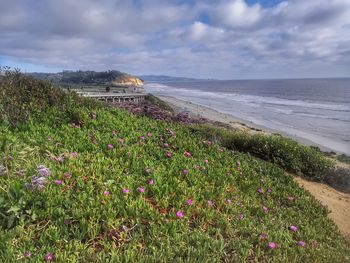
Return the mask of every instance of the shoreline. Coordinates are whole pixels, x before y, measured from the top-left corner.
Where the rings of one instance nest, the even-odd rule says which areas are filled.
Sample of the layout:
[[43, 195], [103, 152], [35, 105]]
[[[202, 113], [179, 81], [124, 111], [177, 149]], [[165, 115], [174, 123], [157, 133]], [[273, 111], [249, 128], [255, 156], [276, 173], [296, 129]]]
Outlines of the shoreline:
[[278, 134], [284, 137], [292, 139], [306, 146], [318, 147], [321, 151], [330, 154], [345, 154], [347, 153], [337, 151], [325, 145], [319, 144], [311, 140], [294, 135], [281, 131], [269, 128], [265, 126], [259, 125], [252, 122], [227, 113], [220, 112], [216, 110], [209, 107], [197, 104], [192, 102], [179, 99], [170, 96], [154, 95], [167, 103], [176, 113], [186, 112], [193, 118], [204, 118], [214, 122], [222, 123], [227, 125], [231, 128], [235, 130], [244, 131], [252, 133]]

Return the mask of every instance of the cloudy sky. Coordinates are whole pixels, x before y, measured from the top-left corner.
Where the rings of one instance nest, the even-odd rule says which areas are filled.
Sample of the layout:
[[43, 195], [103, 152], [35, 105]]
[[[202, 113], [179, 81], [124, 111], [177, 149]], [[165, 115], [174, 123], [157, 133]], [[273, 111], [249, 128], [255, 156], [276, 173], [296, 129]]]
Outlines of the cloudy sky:
[[0, 65], [7, 65], [28, 71], [57, 72], [63, 69], [100, 70], [115, 69], [139, 75], [144, 74], [230, 79], [243, 78], [287, 78], [310, 77], [350, 77], [350, 0], [181, 0], [13, 0], [0, 0]]

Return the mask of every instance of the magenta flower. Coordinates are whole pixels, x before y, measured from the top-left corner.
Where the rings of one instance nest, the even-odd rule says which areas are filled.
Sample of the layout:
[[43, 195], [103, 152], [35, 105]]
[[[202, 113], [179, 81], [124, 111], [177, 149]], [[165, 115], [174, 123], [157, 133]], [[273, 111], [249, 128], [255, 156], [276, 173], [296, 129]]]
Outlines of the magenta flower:
[[204, 161], [204, 163], [208, 164], [206, 163], [210, 162], [206, 159]]
[[265, 206], [262, 207], [262, 208], [264, 212], [268, 212], [269, 210], [269, 208]]
[[30, 257], [31, 255], [30, 251], [26, 251], [24, 254], [24, 257]]
[[290, 228], [292, 232], [297, 232], [298, 230], [299, 229], [295, 226], [293, 224]]
[[186, 175], [190, 172], [186, 169], [185, 169], [181, 172], [185, 175]]
[[244, 218], [244, 214], [242, 213], [240, 213], [239, 218], [241, 220], [245, 219]]
[[170, 153], [168, 153], [166, 154], [169, 159], [172, 158], [172, 154]]
[[143, 187], [139, 187], [137, 190], [138, 192], [143, 193], [145, 192], [145, 188]]
[[143, 140], [146, 138], [143, 136], [141, 136], [140, 139]]
[[261, 188], [260, 188], [256, 191], [261, 194], [263, 193], [263, 189]]
[[102, 193], [106, 196], [109, 196], [110, 194], [110, 192], [106, 190], [107, 191], [105, 191]]
[[64, 173], [63, 176], [68, 179], [72, 177], [72, 174], [70, 173]]
[[107, 147], [110, 151], [111, 150], [115, 147], [111, 144], [108, 144]]
[[184, 156], [189, 157], [191, 157], [192, 156], [190, 152], [186, 151], [184, 152]]
[[55, 184], [60, 185], [62, 185], [62, 180], [55, 180]]
[[193, 200], [191, 199], [189, 199], [185, 202], [189, 205], [192, 205], [193, 204]]
[[119, 143], [123, 144], [125, 140], [121, 138], [117, 141], [119, 141]]
[[272, 250], [274, 250], [276, 248], [276, 244], [273, 242], [269, 242], [268, 244], [268, 248]]
[[129, 193], [129, 189], [124, 188], [123, 190], [122, 188], [122, 193], [124, 194], [128, 194]]
[[148, 133], [147, 136], [150, 137], [152, 136], [152, 133]]
[[148, 179], [147, 183], [150, 185], [153, 185], [154, 184], [154, 180], [152, 179]]
[[70, 156], [72, 158], [77, 158], [78, 154], [76, 151], [75, 151], [71, 153]]
[[46, 260], [44, 261], [53, 261], [54, 259], [54, 254], [52, 253], [47, 253], [49, 254], [45, 255], [44, 259]]
[[240, 161], [237, 161], [236, 164], [238, 166], [240, 166], [241, 165]]
[[266, 234], [260, 234], [259, 237], [260, 239], [264, 239], [263, 240], [268, 238], [268, 235]]
[[168, 143], [164, 143], [164, 147], [167, 148], [169, 147]]
[[298, 241], [297, 244], [299, 246], [303, 247], [307, 244], [303, 241]]
[[176, 214], [177, 217], [182, 218], [184, 216], [182, 211], [177, 211]]

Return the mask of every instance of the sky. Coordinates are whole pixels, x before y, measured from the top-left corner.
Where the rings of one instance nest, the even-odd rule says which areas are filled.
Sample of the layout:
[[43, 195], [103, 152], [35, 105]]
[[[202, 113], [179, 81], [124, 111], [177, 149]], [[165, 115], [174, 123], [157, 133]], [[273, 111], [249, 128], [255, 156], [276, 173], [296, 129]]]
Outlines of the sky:
[[137, 75], [164, 75], [203, 78], [234, 79], [289, 78], [350, 77], [350, 0], [171, 0], [48, 0], [0, 0], [0, 65], [20, 68], [25, 72], [56, 72], [64, 70], [92, 70], [101, 71], [114, 69]]

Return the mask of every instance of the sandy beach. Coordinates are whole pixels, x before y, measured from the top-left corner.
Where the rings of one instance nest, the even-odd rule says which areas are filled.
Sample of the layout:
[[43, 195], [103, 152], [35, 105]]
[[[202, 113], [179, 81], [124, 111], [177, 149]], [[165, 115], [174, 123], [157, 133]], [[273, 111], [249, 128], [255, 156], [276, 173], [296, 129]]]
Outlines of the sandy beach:
[[274, 134], [279, 134], [297, 141], [303, 145], [319, 147], [323, 151], [328, 152], [332, 152], [332, 150], [324, 145], [318, 144], [310, 140], [289, 134], [263, 126], [254, 123], [248, 120], [245, 120], [233, 115], [224, 113], [218, 111], [205, 106], [199, 105], [191, 102], [178, 99], [174, 97], [166, 96], [161, 96], [157, 95], [160, 99], [166, 102], [173, 108], [176, 113], [183, 112], [187, 112], [191, 117], [196, 118], [204, 118], [209, 120], [215, 122], [223, 123], [227, 125], [231, 128], [235, 130], [245, 131], [254, 133], [258, 132]]

